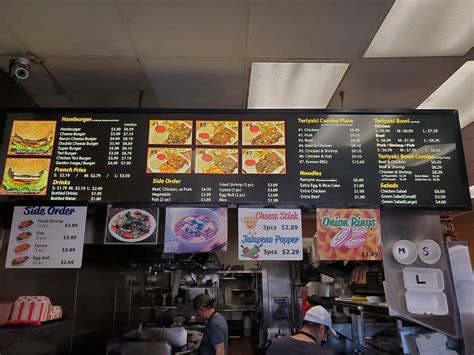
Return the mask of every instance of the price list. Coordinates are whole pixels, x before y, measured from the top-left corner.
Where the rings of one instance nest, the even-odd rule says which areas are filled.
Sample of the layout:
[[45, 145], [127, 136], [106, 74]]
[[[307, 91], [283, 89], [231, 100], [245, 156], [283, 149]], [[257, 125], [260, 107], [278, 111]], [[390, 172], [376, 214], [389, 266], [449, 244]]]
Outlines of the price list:
[[384, 118], [374, 118], [377, 153], [380, 177], [380, 196], [382, 204], [389, 205], [412, 205], [425, 204], [427, 199], [432, 206], [447, 205], [447, 188], [438, 188], [442, 186], [449, 186], [449, 181], [443, 178], [453, 158], [451, 152], [455, 150], [455, 145], [452, 141], [445, 141], [439, 129], [430, 127], [430, 122], [424, 122], [408, 117]]
[[5, 268], [81, 268], [82, 258], [87, 208], [83, 206], [17, 206], [14, 211]]
[[[19, 115], [8, 115], [5, 128], [3, 178], [0, 194], [2, 199], [35, 199], [65, 201], [163, 203], [236, 204], [277, 204], [366, 206], [459, 209], [468, 207], [470, 202], [456, 114], [446, 111], [414, 111], [408, 114], [390, 113], [361, 113], [295, 112], [289, 111], [262, 113], [244, 111], [240, 113], [190, 113], [185, 115], [152, 113], [91, 113], [78, 116], [36, 114], [36, 119], [55, 126], [53, 146], [48, 155], [35, 153], [33, 148], [11, 148], [22, 120]], [[43, 170], [30, 175], [15, 171], [16, 166], [30, 159], [34, 163], [43, 163]], [[34, 180], [46, 172], [48, 180], [44, 188], [34, 185], [25, 194], [22, 179]], [[19, 186], [10, 186], [17, 178]]]
[[[58, 131], [58, 146], [52, 170], [52, 179], [50, 196], [51, 200], [69, 201], [86, 200], [93, 202], [102, 202], [112, 191], [114, 182], [130, 179], [132, 175], [131, 168], [133, 160], [133, 141], [135, 137], [135, 130], [138, 124], [134, 122], [123, 122], [118, 119], [112, 119], [90, 118], [79, 123], [69, 124], [60, 124]], [[68, 117], [62, 117], [67, 123]]]

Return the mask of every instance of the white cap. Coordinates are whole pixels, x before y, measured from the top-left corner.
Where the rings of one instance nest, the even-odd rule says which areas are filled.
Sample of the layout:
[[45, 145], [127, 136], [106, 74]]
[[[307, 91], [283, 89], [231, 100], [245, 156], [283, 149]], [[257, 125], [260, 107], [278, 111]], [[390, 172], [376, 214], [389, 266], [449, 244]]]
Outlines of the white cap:
[[304, 317], [304, 320], [310, 322], [317, 323], [325, 325], [329, 328], [333, 335], [337, 337], [337, 333], [334, 329], [333, 330], [331, 317], [329, 313], [326, 309], [321, 306], [314, 306], [307, 311]]

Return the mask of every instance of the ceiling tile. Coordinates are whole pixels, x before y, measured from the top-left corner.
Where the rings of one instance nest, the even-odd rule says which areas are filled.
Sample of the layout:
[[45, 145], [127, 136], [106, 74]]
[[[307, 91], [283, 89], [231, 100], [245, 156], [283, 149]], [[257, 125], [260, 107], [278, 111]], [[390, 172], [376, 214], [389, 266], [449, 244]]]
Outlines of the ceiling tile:
[[192, 61], [176, 60], [172, 61], [152, 59], [143, 60], [145, 70], [152, 83], [160, 107], [177, 108], [242, 108], [244, 62], [232, 61]]
[[80, 1], [64, 0], [45, 0], [41, 1], [3, 1], [1, 10], [3, 18], [13, 30], [29, 47], [33, 52], [43, 55], [133, 55], [134, 53], [130, 40], [114, 1], [110, 0], [84, 0]]
[[393, 0], [360, 0], [356, 1], [336, 0], [256, 0], [255, 17], [253, 31], [252, 58], [351, 58], [360, 56], [388, 10]]
[[424, 101], [417, 107], [420, 109], [446, 109], [453, 108], [458, 110], [461, 129], [469, 124], [469, 123], [474, 122], [474, 59], [465, 63]]
[[20, 43], [14, 38], [8, 29], [8, 28], [0, 19], [0, 54], [11, 54], [15, 55], [24, 53], [28, 50]]
[[410, 57], [433, 56], [463, 56], [474, 44], [474, 1], [470, 0], [397, 0], [394, 4], [366, 52], [364, 57]]
[[143, 0], [117, 0], [118, 6], [120, 11], [127, 22], [137, 50], [140, 56], [164, 57], [174, 56], [185, 57], [228, 57], [241, 58], [246, 54], [248, 19], [250, 0], [176, 0], [172, 1], [166, 0], [149, 1]]
[[349, 66], [347, 63], [253, 63], [249, 87], [248, 108], [325, 108], [331, 98], [341, 79]]
[[54, 76], [64, 88], [71, 98], [74, 106], [87, 107], [128, 107], [132, 108], [138, 106], [139, 89], [144, 89], [143, 106], [154, 106], [154, 96], [149, 88], [145, 77], [140, 65], [137, 60], [132, 59], [88, 58], [61, 58], [53, 57], [51, 58], [45, 58], [45, 64]]
[[[457, 70], [462, 63], [462, 58], [451, 57], [449, 58], [423, 58], [401, 59], [364, 59], [353, 63], [336, 91], [344, 90], [344, 109], [378, 108], [382, 109], [397, 108], [414, 108], [453, 73]], [[339, 108], [339, 96], [335, 94], [327, 108]]]
[[[27, 92], [31, 99], [40, 107], [66, 107], [71, 106], [71, 103], [67, 97], [62, 95], [60, 91], [57, 90], [50, 78], [42, 67], [36, 64], [32, 64], [29, 66], [30, 76], [25, 80], [21, 80], [17, 81], [17, 85]], [[9, 59], [9, 57], [0, 57], [0, 67], [7, 71]]]

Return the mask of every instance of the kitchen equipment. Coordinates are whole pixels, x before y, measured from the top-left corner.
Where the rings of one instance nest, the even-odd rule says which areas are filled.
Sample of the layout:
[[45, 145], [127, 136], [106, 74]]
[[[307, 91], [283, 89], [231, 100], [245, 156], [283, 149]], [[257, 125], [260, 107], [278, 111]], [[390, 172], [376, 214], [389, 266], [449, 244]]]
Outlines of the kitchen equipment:
[[244, 332], [244, 336], [251, 336], [252, 334], [252, 320], [250, 316], [244, 316], [243, 321]]
[[168, 294], [162, 294], [162, 306], [164, 306], [164, 307], [168, 305]]
[[147, 355], [151, 354], [170, 355], [172, 354], [172, 349], [169, 343], [165, 341], [126, 341], [124, 342], [112, 342], [107, 345], [106, 355]]
[[319, 296], [322, 297], [335, 297], [335, 288], [334, 283], [324, 282], [320, 284], [319, 291]]
[[309, 296], [318, 295], [319, 293], [319, 289], [321, 282], [308, 282], [306, 285], [307, 291], [308, 289], [308, 294]]

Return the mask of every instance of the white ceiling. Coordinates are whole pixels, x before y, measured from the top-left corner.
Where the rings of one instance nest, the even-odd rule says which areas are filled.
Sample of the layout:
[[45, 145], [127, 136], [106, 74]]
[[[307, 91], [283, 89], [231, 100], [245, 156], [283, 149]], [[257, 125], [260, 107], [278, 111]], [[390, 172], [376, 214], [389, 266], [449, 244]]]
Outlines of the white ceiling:
[[[136, 107], [140, 89], [145, 90], [143, 105], [159, 107], [218, 108], [247, 108], [252, 63], [260, 62], [305, 62], [348, 63], [349, 67], [341, 81], [332, 86], [335, 90], [328, 101], [328, 107], [339, 107], [337, 91], [345, 90], [345, 108], [415, 107], [423, 101], [467, 60], [474, 56], [473, 52], [462, 53], [474, 45], [473, 20], [454, 22], [453, 18], [474, 8], [472, 0], [174, 0], [0, 0], [0, 65], [6, 70], [9, 58], [31, 51], [42, 58], [53, 79], [38, 65], [34, 63], [29, 80], [19, 83], [40, 106], [61, 106]], [[415, 37], [418, 46], [408, 46], [411, 53], [380, 53], [398, 58], [364, 58], [368, 48], [381, 38], [388, 42], [387, 34], [377, 33], [386, 27], [386, 18], [403, 16], [406, 22], [406, 13], [397, 14], [399, 3], [409, 1], [416, 12], [430, 14], [433, 25], [422, 25], [423, 16], [411, 15], [405, 27], [409, 32], [395, 34], [392, 43], [412, 43]], [[455, 33], [468, 38], [447, 57], [435, 43], [451, 41]], [[435, 32], [439, 41], [425, 43], [414, 35], [422, 36]], [[452, 12], [443, 11], [447, 2], [456, 4]], [[434, 56], [421, 58], [406, 58], [412, 53]], [[431, 51], [416, 52], [417, 47], [430, 47]]]

